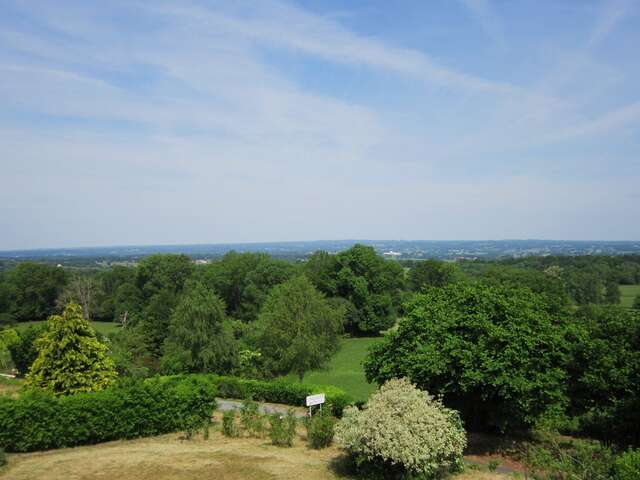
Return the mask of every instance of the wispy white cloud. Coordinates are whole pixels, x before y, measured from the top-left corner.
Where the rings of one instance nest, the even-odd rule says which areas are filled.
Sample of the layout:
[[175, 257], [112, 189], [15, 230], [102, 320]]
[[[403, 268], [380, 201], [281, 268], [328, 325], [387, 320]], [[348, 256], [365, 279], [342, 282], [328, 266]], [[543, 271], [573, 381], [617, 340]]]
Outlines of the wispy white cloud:
[[597, 45], [605, 39], [634, 7], [638, 5], [637, 0], [604, 0], [603, 7], [597, 18], [596, 24], [589, 39], [589, 46], [593, 47]]
[[[562, 174], [563, 151], [572, 151], [579, 142], [597, 139], [607, 147], [640, 127], [640, 107], [633, 93], [618, 98], [613, 94], [630, 81], [624, 66], [583, 52], [543, 52], [540, 68], [524, 79], [516, 71], [533, 60], [533, 51], [514, 43], [494, 70], [447, 57], [445, 49], [410, 47], [380, 34], [374, 38], [344, 25], [342, 16], [311, 13], [291, 3], [115, 2], [107, 4], [15, 4], [37, 29], [0, 21], [0, 153], [3, 175], [10, 179], [0, 191], [0, 231], [8, 232], [0, 247], [37, 246], [32, 232], [43, 232], [37, 245], [215, 241], [388, 236], [462, 238], [499, 236], [570, 236], [570, 229], [582, 228], [577, 221], [603, 191], [615, 190], [610, 202], [626, 200], [638, 175], [617, 179], [556, 180], [544, 177], [545, 162], [528, 165], [522, 158], [535, 156], [530, 151], [558, 146], [547, 159]], [[351, 81], [356, 90], [372, 90], [374, 94], [341, 95], [291, 71], [307, 62], [314, 65], [311, 74], [337, 73], [334, 82]], [[553, 219], [544, 215], [555, 207], [569, 233], [553, 235]], [[502, 36], [498, 18], [485, 24], [489, 36]], [[481, 14], [492, 15], [490, 3], [469, 4]], [[589, 155], [595, 163], [609, 158], [604, 150]], [[488, 221], [499, 210], [507, 223]], [[619, 162], [629, 162], [629, 156], [621, 154]]]
[[462, 4], [466, 7], [471, 14], [477, 21], [485, 32], [499, 48], [506, 48], [506, 43], [501, 22], [494, 9], [491, 0], [460, 0]]

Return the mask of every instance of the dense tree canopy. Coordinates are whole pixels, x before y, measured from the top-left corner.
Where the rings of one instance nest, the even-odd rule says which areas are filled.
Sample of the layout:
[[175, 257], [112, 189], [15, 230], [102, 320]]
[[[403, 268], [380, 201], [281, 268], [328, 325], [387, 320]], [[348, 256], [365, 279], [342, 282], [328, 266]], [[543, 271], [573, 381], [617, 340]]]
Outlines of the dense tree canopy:
[[38, 355], [38, 351], [36, 347], [36, 340], [47, 330], [47, 326], [42, 324], [37, 324], [18, 331], [17, 336], [17, 340], [8, 346], [12, 359], [14, 365], [19, 375], [24, 376], [26, 374]]
[[233, 251], [226, 254], [222, 259], [204, 267], [198, 273], [198, 278], [210, 288], [217, 292], [226, 303], [227, 312], [231, 317], [248, 322], [255, 320], [270, 289], [291, 277], [295, 269], [291, 263], [281, 260], [277, 260], [266, 254], [258, 253], [238, 253]]
[[356, 244], [351, 248], [332, 257], [325, 252], [315, 252], [305, 265], [305, 272], [318, 289], [327, 295], [346, 299], [355, 307], [345, 322], [345, 329], [352, 334], [371, 334], [376, 335], [382, 330], [388, 329], [394, 325], [400, 301], [400, 294], [404, 286], [404, 272], [400, 264], [394, 261], [387, 261], [377, 254], [372, 247]]
[[64, 269], [55, 267], [40, 263], [24, 262], [11, 271], [9, 280], [11, 285], [13, 300], [14, 316], [16, 320], [41, 320], [54, 312], [56, 300], [67, 280]]
[[302, 380], [307, 371], [323, 366], [338, 348], [339, 336], [342, 331], [342, 318], [345, 312], [340, 308], [334, 308], [304, 275], [298, 275], [272, 289], [260, 313], [257, 329], [256, 344], [263, 356], [266, 367], [273, 375], [285, 374], [293, 372]]
[[455, 281], [456, 269], [454, 264], [435, 260], [426, 260], [424, 261], [416, 262], [411, 269], [409, 273], [409, 282], [410, 288], [414, 291], [419, 291], [425, 287], [443, 287]]
[[430, 392], [443, 395], [445, 404], [460, 411], [468, 426], [475, 428], [517, 429], [531, 424], [542, 415], [550, 411], [562, 412], [566, 400], [564, 383], [566, 379], [564, 367], [566, 360], [564, 329], [559, 319], [552, 317], [544, 297], [524, 288], [477, 283], [454, 285], [440, 289], [431, 289], [417, 295], [407, 308], [407, 317], [400, 324], [398, 330], [387, 335], [386, 340], [372, 349], [365, 363], [367, 377], [380, 383], [395, 377], [408, 377], [420, 387]]
[[147, 299], [163, 290], [168, 289], [175, 293], [181, 292], [185, 283], [190, 277], [194, 270], [194, 266], [190, 258], [185, 255], [168, 255], [156, 254], [147, 257], [141, 260], [136, 270], [135, 284], [141, 293], [143, 298]]
[[639, 443], [640, 433], [637, 428], [640, 422], [640, 313], [617, 306], [601, 306], [591, 305], [579, 309], [574, 315], [575, 320], [572, 326], [572, 355], [569, 367], [569, 395], [573, 415], [581, 416], [586, 428], [592, 433], [609, 439], [625, 439], [631, 443]]
[[63, 395], [100, 390], [111, 384], [117, 378], [113, 360], [106, 355], [107, 347], [98, 341], [94, 330], [83, 316], [81, 307], [75, 304], [68, 304], [61, 315], [54, 315], [49, 318], [47, 330], [35, 341], [38, 354], [27, 375], [27, 385], [47, 390], [56, 395]]

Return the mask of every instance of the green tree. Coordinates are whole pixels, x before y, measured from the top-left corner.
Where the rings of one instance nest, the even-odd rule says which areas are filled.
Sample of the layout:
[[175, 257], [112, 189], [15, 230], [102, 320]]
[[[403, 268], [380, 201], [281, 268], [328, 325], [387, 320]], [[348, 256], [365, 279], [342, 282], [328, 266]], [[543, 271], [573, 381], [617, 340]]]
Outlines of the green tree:
[[214, 262], [198, 270], [198, 279], [219, 294], [225, 302], [228, 316], [247, 322], [255, 321], [270, 289], [276, 285], [285, 281], [294, 273], [295, 268], [291, 263], [281, 260], [275, 259], [265, 253], [238, 253], [234, 251], [228, 253], [219, 261]]
[[574, 313], [571, 338], [572, 354], [568, 369], [570, 381], [568, 382], [573, 416], [582, 416], [583, 427], [593, 436], [622, 443], [640, 440], [640, 435], [636, 427], [640, 422], [640, 385], [638, 381], [640, 377], [640, 313], [619, 306], [605, 305], [590, 305], [581, 308]]
[[404, 271], [398, 262], [385, 260], [377, 254], [372, 247], [357, 244], [333, 257], [325, 252], [316, 252], [309, 260], [304, 268], [309, 274], [309, 278], [319, 290], [329, 296], [339, 296], [349, 301], [355, 307], [357, 314], [351, 314], [346, 318], [345, 330], [356, 335], [376, 335], [382, 330], [388, 329], [394, 325], [404, 283]]
[[432, 286], [433, 287], [443, 287], [451, 283], [455, 280], [456, 269], [454, 264], [435, 260], [424, 260], [416, 263], [411, 269], [409, 273], [409, 280], [410, 288], [414, 291], [419, 291], [424, 287]]
[[340, 308], [334, 308], [304, 275], [298, 275], [272, 289], [263, 307], [258, 320], [256, 343], [262, 354], [266, 368], [273, 376], [294, 372], [302, 382], [306, 371], [322, 367], [337, 349], [342, 326], [344, 311]]
[[18, 339], [8, 346], [14, 365], [19, 375], [24, 376], [26, 374], [38, 355], [38, 351], [36, 347], [36, 341], [47, 329], [46, 324], [31, 325], [25, 329], [18, 330]]
[[54, 267], [45, 264], [29, 262], [22, 262], [13, 270], [9, 276], [14, 296], [15, 318], [19, 321], [43, 319], [55, 311], [56, 300], [66, 282], [65, 272], [62, 268]]
[[599, 276], [594, 273], [579, 271], [575, 271], [569, 276], [568, 287], [571, 295], [578, 305], [596, 304], [602, 302], [602, 282]]
[[168, 289], [164, 289], [150, 297], [139, 324], [140, 330], [144, 335], [146, 339], [146, 343], [151, 353], [158, 358], [161, 356], [164, 342], [168, 335], [172, 313], [178, 302], [176, 294]]
[[547, 412], [562, 412], [566, 403], [565, 386], [566, 374], [564, 368], [566, 362], [565, 329], [561, 317], [552, 316], [544, 297], [523, 288], [477, 283], [451, 285], [442, 289], [430, 289], [416, 296], [407, 307], [407, 317], [401, 322], [397, 331], [389, 333], [383, 342], [373, 347], [365, 362], [366, 377], [381, 384], [394, 377], [408, 377], [421, 388], [443, 397], [446, 405], [460, 411], [467, 425], [476, 428], [505, 430], [526, 427]]
[[237, 346], [230, 327], [227, 322], [224, 302], [214, 293], [201, 283], [194, 283], [188, 287], [178, 304], [170, 320], [169, 331], [164, 347], [165, 354], [162, 360], [163, 369], [172, 372], [207, 372], [226, 373], [232, 370], [236, 363], [237, 351]]
[[621, 295], [620, 288], [618, 282], [614, 279], [609, 279], [605, 282], [604, 289], [605, 287], [604, 298], [604, 303], [611, 305], [616, 305], [620, 303]]
[[143, 259], [137, 267], [135, 281], [136, 285], [140, 291], [143, 299], [149, 299], [154, 295], [165, 289], [178, 293], [181, 292], [185, 283], [191, 276], [194, 270], [194, 266], [189, 257], [185, 255], [154, 254]]
[[48, 321], [48, 329], [36, 342], [38, 354], [27, 375], [26, 380], [27, 385], [44, 389], [56, 395], [62, 395], [101, 390], [115, 381], [116, 373], [113, 361], [106, 353], [108, 348], [98, 340], [94, 330], [83, 316], [81, 307], [75, 304], [69, 304], [60, 315], [52, 315]]

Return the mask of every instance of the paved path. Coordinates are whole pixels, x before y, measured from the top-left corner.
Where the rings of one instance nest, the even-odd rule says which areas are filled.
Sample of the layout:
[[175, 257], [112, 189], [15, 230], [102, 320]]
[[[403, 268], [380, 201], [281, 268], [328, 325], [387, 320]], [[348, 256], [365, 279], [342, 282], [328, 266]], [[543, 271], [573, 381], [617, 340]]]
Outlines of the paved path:
[[[286, 405], [263, 403], [259, 403], [259, 409], [262, 413], [269, 414], [279, 413], [286, 414], [290, 408], [294, 409], [296, 416], [301, 418], [306, 416], [306, 409], [299, 407], [291, 407]], [[216, 400], [217, 404], [217, 409], [222, 411], [235, 410], [240, 410], [242, 407], [242, 401], [217, 398]]]

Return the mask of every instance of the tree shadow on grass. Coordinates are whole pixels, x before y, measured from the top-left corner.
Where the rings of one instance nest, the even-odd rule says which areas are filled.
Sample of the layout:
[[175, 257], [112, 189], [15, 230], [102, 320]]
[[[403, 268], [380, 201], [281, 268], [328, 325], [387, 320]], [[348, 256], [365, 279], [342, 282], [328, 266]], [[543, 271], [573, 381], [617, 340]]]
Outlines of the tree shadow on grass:
[[355, 464], [349, 455], [343, 453], [338, 456], [331, 459], [329, 463], [329, 468], [338, 478], [351, 479], [359, 478], [358, 477]]

